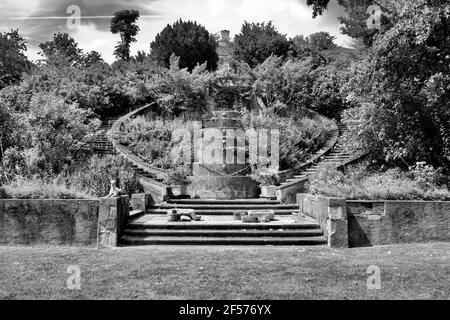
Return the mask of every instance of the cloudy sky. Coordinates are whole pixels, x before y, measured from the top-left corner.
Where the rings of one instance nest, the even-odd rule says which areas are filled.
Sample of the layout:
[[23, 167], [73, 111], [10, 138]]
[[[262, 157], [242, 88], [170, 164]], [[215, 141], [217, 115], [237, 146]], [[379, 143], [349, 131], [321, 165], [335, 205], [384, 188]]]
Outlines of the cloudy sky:
[[[0, 0], [0, 32], [18, 28], [28, 41], [28, 55], [33, 60], [38, 59], [38, 44], [51, 39], [53, 34], [59, 32], [68, 32], [73, 36], [85, 52], [93, 50], [99, 51], [107, 62], [115, 61], [112, 53], [119, 37], [109, 32], [110, 16], [115, 12], [122, 9], [134, 9], [139, 10], [142, 17], [139, 21], [141, 31], [138, 37], [138, 42], [134, 43], [132, 47], [133, 54], [138, 50], [149, 51], [150, 43], [154, 38], [166, 25], [175, 21], [180, 18], [195, 20], [203, 25], [212, 33], [217, 33], [224, 29], [230, 30], [233, 35], [239, 32], [244, 21], [253, 22], [273, 21], [278, 30], [290, 37], [300, 34], [307, 35], [319, 31], [327, 31], [337, 37], [337, 43], [344, 46], [348, 45], [350, 39], [340, 33], [338, 17], [344, 15], [343, 9], [333, 0], [327, 11], [323, 16], [313, 19], [311, 7], [306, 7], [306, 0], [123, 0]], [[74, 29], [67, 26], [67, 18], [71, 16], [72, 12], [67, 13], [70, 6], [78, 6], [81, 10], [81, 25]]]

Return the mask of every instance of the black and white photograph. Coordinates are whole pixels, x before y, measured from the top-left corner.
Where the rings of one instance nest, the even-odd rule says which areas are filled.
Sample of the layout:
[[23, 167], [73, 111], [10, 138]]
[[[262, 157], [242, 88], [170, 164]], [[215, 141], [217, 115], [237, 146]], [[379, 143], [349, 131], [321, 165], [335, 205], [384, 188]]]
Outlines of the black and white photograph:
[[166, 319], [278, 319], [289, 306], [298, 314], [306, 301], [450, 300], [450, 1], [444, 0], [0, 0], [0, 301], [161, 301]]

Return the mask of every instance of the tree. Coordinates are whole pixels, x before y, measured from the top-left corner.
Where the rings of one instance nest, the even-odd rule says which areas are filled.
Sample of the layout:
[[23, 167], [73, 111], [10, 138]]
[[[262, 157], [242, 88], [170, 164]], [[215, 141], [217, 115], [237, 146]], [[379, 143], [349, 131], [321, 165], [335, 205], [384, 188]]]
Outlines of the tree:
[[308, 38], [308, 42], [311, 47], [316, 49], [320, 51], [335, 48], [336, 46], [335, 42], [333, 41], [337, 38], [333, 36], [332, 36], [327, 32], [319, 32], [311, 34]]
[[96, 120], [92, 111], [80, 109], [76, 104], [68, 104], [63, 98], [52, 95], [44, 94], [38, 94], [33, 97], [28, 115], [29, 128], [32, 139], [32, 148], [29, 153], [32, 157], [28, 159], [33, 171], [42, 173], [59, 174], [65, 169], [81, 161], [84, 161], [91, 153], [91, 148], [89, 142], [100, 125], [100, 121]]
[[447, 1], [403, 0], [399, 2], [400, 10], [392, 28], [377, 36], [372, 46], [372, 53], [369, 59], [363, 63], [349, 84], [351, 88], [349, 98], [358, 105], [346, 112], [344, 118], [357, 147], [371, 151], [374, 157], [383, 157], [385, 161], [411, 166], [416, 162], [425, 161], [435, 166], [441, 166], [450, 171], [450, 43], [450, 31], [448, 27], [450, 18], [450, 5]]
[[82, 59], [82, 63], [84, 67], [89, 67], [94, 65], [99, 64], [105, 63], [101, 55], [101, 54], [96, 51], [92, 51], [87, 54], [83, 55]]
[[21, 79], [23, 73], [30, 69], [31, 65], [24, 53], [27, 49], [25, 40], [18, 32], [18, 30], [11, 30], [10, 32], [0, 33], [0, 89], [1, 89], [8, 85], [16, 83]]
[[113, 34], [120, 34], [121, 40], [115, 48], [114, 55], [119, 59], [128, 61], [130, 58], [130, 46], [132, 42], [136, 42], [136, 36], [140, 30], [139, 26], [136, 23], [140, 16], [139, 12], [135, 10], [123, 10], [115, 13], [111, 21], [111, 27], [110, 29]]
[[323, 13], [327, 8], [330, 0], [307, 0], [307, 5], [309, 6], [313, 6], [313, 16], [314, 18]]
[[290, 46], [290, 44], [285, 35], [278, 32], [272, 22], [267, 23], [249, 23], [245, 22], [241, 29], [241, 33], [235, 36], [234, 43], [234, 55], [237, 60], [246, 62], [252, 67], [263, 62], [272, 55], [283, 57], [283, 58], [287, 56]]
[[45, 42], [40, 44], [39, 47], [42, 51], [42, 55], [46, 57], [50, 61], [55, 62], [63, 60], [66, 60], [70, 63], [74, 64], [79, 63], [82, 59], [82, 50], [78, 47], [78, 43], [67, 33], [58, 33], [54, 35], [53, 40]]
[[[337, 0], [339, 5], [345, 8], [346, 13], [346, 17], [338, 17], [341, 24], [341, 32], [353, 38], [362, 39], [366, 45], [371, 46], [374, 36], [386, 29], [388, 27], [392, 26], [392, 21], [396, 13], [396, 6], [395, 1], [391, 0]], [[381, 29], [368, 29], [367, 22], [370, 16], [367, 12], [368, 8], [372, 5], [376, 5], [380, 8], [382, 13], [380, 19]], [[313, 6], [313, 17], [320, 15], [327, 9], [330, 0], [308, 0], [307, 4]]]
[[194, 69], [199, 64], [206, 62], [208, 70], [215, 70], [218, 64], [217, 43], [216, 39], [201, 25], [196, 22], [190, 21], [184, 21], [180, 19], [172, 25], [168, 25], [159, 33], [151, 44], [151, 56], [159, 65], [170, 68], [170, 57], [174, 54], [180, 58], [179, 63], [180, 68], [186, 68], [190, 71]]

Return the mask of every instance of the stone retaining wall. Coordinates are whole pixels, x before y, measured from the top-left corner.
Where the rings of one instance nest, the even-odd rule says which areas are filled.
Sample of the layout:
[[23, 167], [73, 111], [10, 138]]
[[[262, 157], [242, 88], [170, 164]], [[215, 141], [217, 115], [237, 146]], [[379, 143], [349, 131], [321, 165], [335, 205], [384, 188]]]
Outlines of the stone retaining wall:
[[349, 227], [349, 247], [392, 244], [399, 243], [427, 242], [434, 241], [450, 241], [450, 202], [416, 201], [385, 201], [381, 202], [373, 201], [347, 201], [347, 211]]
[[0, 244], [17, 245], [61, 245], [88, 246], [97, 244], [97, 227], [98, 215], [100, 200], [0, 200]]
[[450, 241], [450, 202], [430, 201], [347, 201], [343, 199], [299, 194], [297, 199], [301, 212], [318, 220], [331, 247], [355, 247], [407, 243], [413, 243], [437, 241]]
[[79, 246], [117, 246], [120, 235], [127, 223], [129, 211], [129, 196], [117, 198], [105, 198], [94, 200], [0, 200], [0, 245], [56, 245]]

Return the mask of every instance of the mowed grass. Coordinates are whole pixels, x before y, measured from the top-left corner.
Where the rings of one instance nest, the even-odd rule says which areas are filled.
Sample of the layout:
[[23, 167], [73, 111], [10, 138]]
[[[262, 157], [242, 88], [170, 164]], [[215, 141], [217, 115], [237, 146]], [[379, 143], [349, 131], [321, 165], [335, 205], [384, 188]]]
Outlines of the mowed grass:
[[[100, 250], [81, 248], [45, 247], [0, 247], [0, 299], [276, 299], [450, 299], [450, 243], [433, 243], [338, 250], [322, 247], [154, 247], [107, 249]], [[75, 264], [81, 268], [81, 290], [67, 290], [67, 267]], [[366, 283], [369, 276], [366, 272], [371, 264], [381, 267], [381, 290], [369, 290]]]

